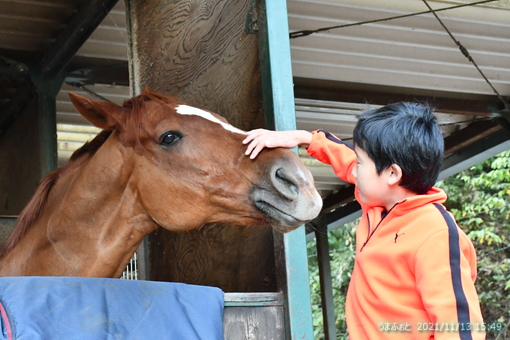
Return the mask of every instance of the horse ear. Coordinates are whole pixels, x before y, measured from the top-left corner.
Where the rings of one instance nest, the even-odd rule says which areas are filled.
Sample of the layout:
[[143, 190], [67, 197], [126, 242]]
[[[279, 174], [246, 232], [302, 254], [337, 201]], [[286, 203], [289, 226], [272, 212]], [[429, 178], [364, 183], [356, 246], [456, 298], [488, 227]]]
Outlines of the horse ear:
[[153, 94], [161, 95], [161, 94], [151, 88], [147, 86], [148, 87], [145, 87], [142, 93], [142, 94], [147, 95], [151, 94], [155, 95]]
[[71, 92], [69, 94], [70, 99], [77, 111], [91, 123], [97, 127], [107, 130], [113, 130], [118, 126], [124, 113], [124, 108], [113, 103], [98, 101], [94, 101]]

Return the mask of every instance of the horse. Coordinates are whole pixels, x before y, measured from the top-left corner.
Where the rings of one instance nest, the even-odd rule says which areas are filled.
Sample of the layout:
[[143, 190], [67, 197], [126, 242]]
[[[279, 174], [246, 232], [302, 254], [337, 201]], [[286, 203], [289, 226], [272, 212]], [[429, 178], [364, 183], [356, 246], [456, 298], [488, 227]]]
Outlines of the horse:
[[314, 185], [312, 175], [292, 151], [284, 149], [265, 149], [254, 161], [244, 154], [245, 148], [242, 142], [246, 132], [231, 125], [218, 114], [191, 106], [178, 99], [146, 88], [143, 93], [126, 101], [122, 106], [107, 102], [92, 100], [70, 92], [70, 98], [77, 111], [91, 123], [103, 130], [95, 138], [74, 152], [67, 164], [44, 177], [34, 195], [19, 216], [15, 227], [0, 253], [0, 276], [78, 276], [118, 278], [145, 236], [160, 227], [173, 231], [186, 231], [210, 224], [241, 225], [271, 225], [274, 230], [284, 234], [317, 217], [323, 203]]

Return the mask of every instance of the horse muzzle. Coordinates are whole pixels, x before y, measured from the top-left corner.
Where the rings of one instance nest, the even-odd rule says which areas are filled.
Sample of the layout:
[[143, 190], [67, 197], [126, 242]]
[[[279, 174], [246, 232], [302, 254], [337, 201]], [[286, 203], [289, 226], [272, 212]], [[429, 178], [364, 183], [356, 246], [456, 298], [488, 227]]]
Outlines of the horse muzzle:
[[252, 195], [254, 203], [258, 210], [262, 212], [266, 218], [267, 222], [276, 230], [283, 233], [291, 231], [311, 220], [317, 217], [322, 207], [322, 200], [315, 187], [312, 175], [297, 156], [290, 151], [284, 150], [292, 155], [285, 154], [288, 157], [280, 157], [269, 166], [264, 177], [264, 181], [254, 188]]

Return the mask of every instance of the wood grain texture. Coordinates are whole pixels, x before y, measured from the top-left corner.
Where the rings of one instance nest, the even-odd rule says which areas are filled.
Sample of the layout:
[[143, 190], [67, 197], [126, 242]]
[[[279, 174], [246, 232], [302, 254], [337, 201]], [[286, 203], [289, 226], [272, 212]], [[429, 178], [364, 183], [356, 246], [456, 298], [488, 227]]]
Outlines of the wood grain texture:
[[149, 236], [151, 273], [150, 279], [160, 281], [182, 282], [220, 287], [226, 292], [269, 292], [277, 290], [272, 237], [273, 233], [270, 228], [258, 226], [242, 227], [215, 225], [209, 225], [197, 230], [179, 233], [167, 231], [161, 228]]
[[223, 322], [224, 324], [224, 336], [225, 340], [285, 340], [285, 326], [283, 320], [284, 311], [283, 307], [271, 306], [269, 307], [225, 307]]
[[[134, 62], [131, 78], [135, 80], [134, 89], [142, 89], [147, 86], [161, 92], [177, 96], [192, 105], [221, 114], [235, 126], [245, 130], [262, 127], [264, 123], [262, 104], [262, 95], [257, 35], [246, 33], [246, 22], [253, 23], [253, 0], [186, 0], [151, 0], [139, 1], [129, 0], [130, 14], [132, 58]], [[149, 237], [150, 280], [172, 281], [221, 287], [225, 292], [260, 292], [277, 290], [274, 257], [273, 234], [269, 228], [257, 226], [244, 227], [215, 225], [206, 226], [199, 230], [180, 233], [173, 233], [160, 229]]]
[[258, 54], [258, 35], [245, 33], [246, 19], [249, 13], [251, 0], [215, 1], [201, 1], [195, 0], [179, 1], [148, 0], [137, 3], [134, 11], [137, 30], [135, 36], [135, 41], [139, 63], [139, 81], [141, 90], [147, 85], [161, 92], [177, 96], [189, 103], [221, 114], [234, 125], [244, 130], [263, 126], [262, 102]]

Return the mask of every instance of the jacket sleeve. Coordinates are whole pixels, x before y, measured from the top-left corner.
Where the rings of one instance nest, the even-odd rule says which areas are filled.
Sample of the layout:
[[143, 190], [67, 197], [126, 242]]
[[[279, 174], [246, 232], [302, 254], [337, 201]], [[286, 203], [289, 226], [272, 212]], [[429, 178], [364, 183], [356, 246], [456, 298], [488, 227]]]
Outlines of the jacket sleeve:
[[476, 255], [473, 245], [464, 233], [455, 224], [434, 234], [422, 243], [415, 254], [414, 262], [415, 274], [417, 288], [422, 298], [423, 304], [435, 333], [435, 340], [458, 339], [469, 339], [478, 340], [485, 339], [485, 331], [478, 298], [474, 283], [476, 276]]
[[356, 179], [352, 174], [352, 170], [356, 165], [356, 155], [352, 144], [344, 142], [329, 132], [324, 130], [317, 130], [312, 132], [313, 136], [312, 141], [307, 150], [308, 154], [313, 157], [324, 163], [332, 165], [335, 174], [341, 179], [347, 182], [354, 184]]

